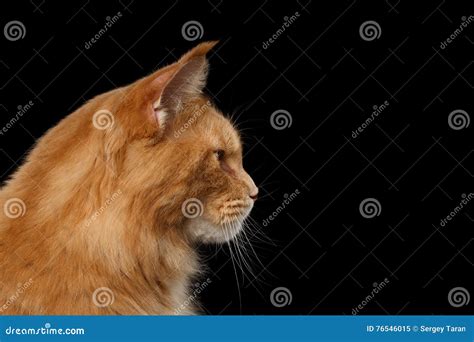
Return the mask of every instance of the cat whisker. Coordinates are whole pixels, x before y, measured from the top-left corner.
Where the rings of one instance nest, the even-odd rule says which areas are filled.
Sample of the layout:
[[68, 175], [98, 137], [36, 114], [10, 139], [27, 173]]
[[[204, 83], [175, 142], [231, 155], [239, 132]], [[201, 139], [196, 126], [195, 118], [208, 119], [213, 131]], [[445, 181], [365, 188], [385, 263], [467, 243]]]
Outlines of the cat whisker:
[[[245, 241], [243, 240], [243, 236], [245, 236], [244, 226], [243, 225], [241, 230], [242, 234], [237, 235], [235, 242], [236, 247], [239, 252], [241, 259], [242, 262], [245, 267], [252, 276], [254, 276], [253, 272], [252, 267], [246, 257], [244, 256], [249, 255], [248, 250], [245, 245]], [[245, 276], [245, 273], [243, 269], [244, 274]], [[249, 278], [248, 275], [247, 278]], [[242, 251], [243, 248], [243, 253]]]
[[[263, 283], [268, 285], [270, 283], [267, 283], [264, 279], [264, 277], [265, 273], [270, 275], [273, 279], [278, 279], [278, 277], [268, 270], [258, 256], [258, 255], [253, 247], [253, 244], [250, 242], [251, 238], [256, 236], [255, 232], [253, 235], [248, 238], [249, 244], [251, 246], [253, 254], [255, 255], [255, 259], [256, 259], [259, 265], [258, 267], [261, 268], [261, 272], [259, 272], [256, 277], [255, 275], [253, 281], [250, 283], [254, 283], [256, 282], [258, 284]], [[269, 243], [261, 239], [260, 238], [258, 242], [262, 242], [266, 244], [268, 244]], [[246, 221], [247, 227], [251, 227], [251, 223]], [[264, 248], [260, 247], [262, 249], [267, 250], [269, 250]], [[252, 229], [252, 233], [254, 230], [256, 229]]]
[[225, 221], [224, 228], [224, 234], [228, 242], [227, 244], [229, 248], [231, 259], [231, 260], [233, 267], [236, 280], [237, 287], [239, 298], [239, 303], [240, 311], [242, 308], [242, 304], [240, 287], [237, 272], [236, 263], [234, 263], [234, 254], [233, 254], [231, 245], [230, 241], [230, 237], [227, 231], [228, 225], [227, 221], [226, 223]]
[[275, 246], [277, 246], [276, 245], [273, 240], [268, 237], [264, 232], [264, 230], [253, 218], [249, 216], [247, 221], [246, 222], [250, 225], [252, 226], [252, 232], [254, 232], [255, 233], [251, 236], [254, 237], [259, 240], [258, 241]]
[[245, 224], [243, 231], [243, 235], [248, 242], [248, 244], [250, 247], [252, 251], [255, 256], [255, 258], [262, 267], [264, 267], [264, 266], [254, 249], [250, 240], [247, 235], [245, 231], [246, 230], [245, 227], [250, 227], [247, 222], [243, 223]]

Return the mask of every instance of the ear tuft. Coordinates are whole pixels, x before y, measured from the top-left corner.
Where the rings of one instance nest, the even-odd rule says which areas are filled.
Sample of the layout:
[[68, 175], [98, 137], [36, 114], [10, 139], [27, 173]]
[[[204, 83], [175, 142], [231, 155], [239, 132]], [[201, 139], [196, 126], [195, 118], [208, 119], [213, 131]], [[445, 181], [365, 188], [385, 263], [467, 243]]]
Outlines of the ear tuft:
[[198, 56], [192, 58], [188, 61], [175, 73], [170, 81], [166, 85], [160, 97], [160, 105], [173, 113], [179, 112], [182, 108], [183, 103], [197, 96], [201, 95], [202, 91], [206, 84], [208, 69], [208, 64], [207, 59], [203, 56]]
[[193, 58], [202, 56], [205, 57], [210, 50], [217, 44], [218, 44], [218, 41], [207, 41], [209, 42], [204, 42], [199, 44], [184, 55], [180, 58], [179, 63], [185, 63], [189, 61], [189, 60]]
[[206, 84], [208, 71], [208, 63], [206, 54], [219, 42], [215, 41], [201, 43], [186, 53], [176, 62], [157, 71], [140, 82], [139, 88], [144, 94], [143, 99], [148, 103], [144, 103], [146, 108], [152, 108], [155, 120], [160, 129], [164, 128], [167, 122], [179, 113], [186, 102], [201, 95]]
[[167, 120], [169, 120], [175, 115], [180, 112], [184, 104], [191, 99], [201, 95], [206, 84], [208, 72], [208, 61], [205, 55], [218, 43], [216, 41], [202, 43], [193, 48], [181, 57], [179, 61], [169, 66], [165, 72], [161, 72], [152, 82], [153, 88], [158, 89], [153, 105], [154, 113], [160, 127], [164, 127]]

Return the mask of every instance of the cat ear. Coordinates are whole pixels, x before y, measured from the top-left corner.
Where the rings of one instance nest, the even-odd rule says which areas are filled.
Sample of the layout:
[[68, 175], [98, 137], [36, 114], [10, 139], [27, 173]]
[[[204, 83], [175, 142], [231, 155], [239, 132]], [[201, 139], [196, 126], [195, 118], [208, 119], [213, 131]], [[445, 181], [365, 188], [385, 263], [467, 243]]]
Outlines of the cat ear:
[[160, 128], [164, 127], [167, 121], [180, 112], [183, 105], [187, 101], [200, 95], [206, 84], [208, 69], [207, 52], [218, 42], [206, 42], [198, 45], [180, 58], [178, 62], [157, 71], [149, 77], [150, 82], [148, 87], [151, 93], [153, 116]]

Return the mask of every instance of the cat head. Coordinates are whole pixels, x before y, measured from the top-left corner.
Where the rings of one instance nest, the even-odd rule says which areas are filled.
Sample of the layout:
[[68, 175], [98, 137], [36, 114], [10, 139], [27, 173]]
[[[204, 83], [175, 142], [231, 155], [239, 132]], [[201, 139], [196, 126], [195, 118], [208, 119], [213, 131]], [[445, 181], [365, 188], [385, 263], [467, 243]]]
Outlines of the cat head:
[[95, 121], [100, 125], [99, 114], [113, 114], [114, 125], [101, 132], [95, 132], [107, 136], [105, 153], [117, 169], [117, 176], [124, 187], [137, 198], [136, 203], [148, 203], [139, 210], [145, 211], [142, 215], [151, 215], [163, 225], [173, 229], [181, 229], [189, 240], [205, 242], [222, 242], [230, 240], [239, 233], [244, 220], [249, 214], [257, 197], [258, 189], [242, 165], [242, 147], [239, 134], [229, 119], [225, 117], [203, 93], [207, 78], [208, 68], [207, 52], [214, 46], [216, 42], [207, 42], [198, 45], [175, 62], [126, 87], [114, 91], [114, 101], [105, 100], [96, 108]]

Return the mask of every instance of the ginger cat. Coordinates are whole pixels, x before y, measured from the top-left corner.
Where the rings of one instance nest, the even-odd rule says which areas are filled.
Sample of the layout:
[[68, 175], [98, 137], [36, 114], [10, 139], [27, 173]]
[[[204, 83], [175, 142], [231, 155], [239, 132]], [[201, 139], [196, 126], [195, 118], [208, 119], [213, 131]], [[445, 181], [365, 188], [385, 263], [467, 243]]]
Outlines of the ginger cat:
[[198, 45], [177, 61], [130, 85], [99, 95], [65, 118], [40, 139], [23, 164], [0, 191], [0, 291], [0, 314], [78, 315], [112, 314], [130, 315], [141, 314], [197, 314], [195, 305], [183, 306], [188, 301], [188, 287], [201, 268], [195, 248], [196, 243], [220, 243], [230, 240], [238, 234], [256, 199], [258, 190], [242, 165], [242, 148], [238, 132], [201, 92], [206, 83], [208, 64], [206, 54], [216, 42], [206, 42]]

